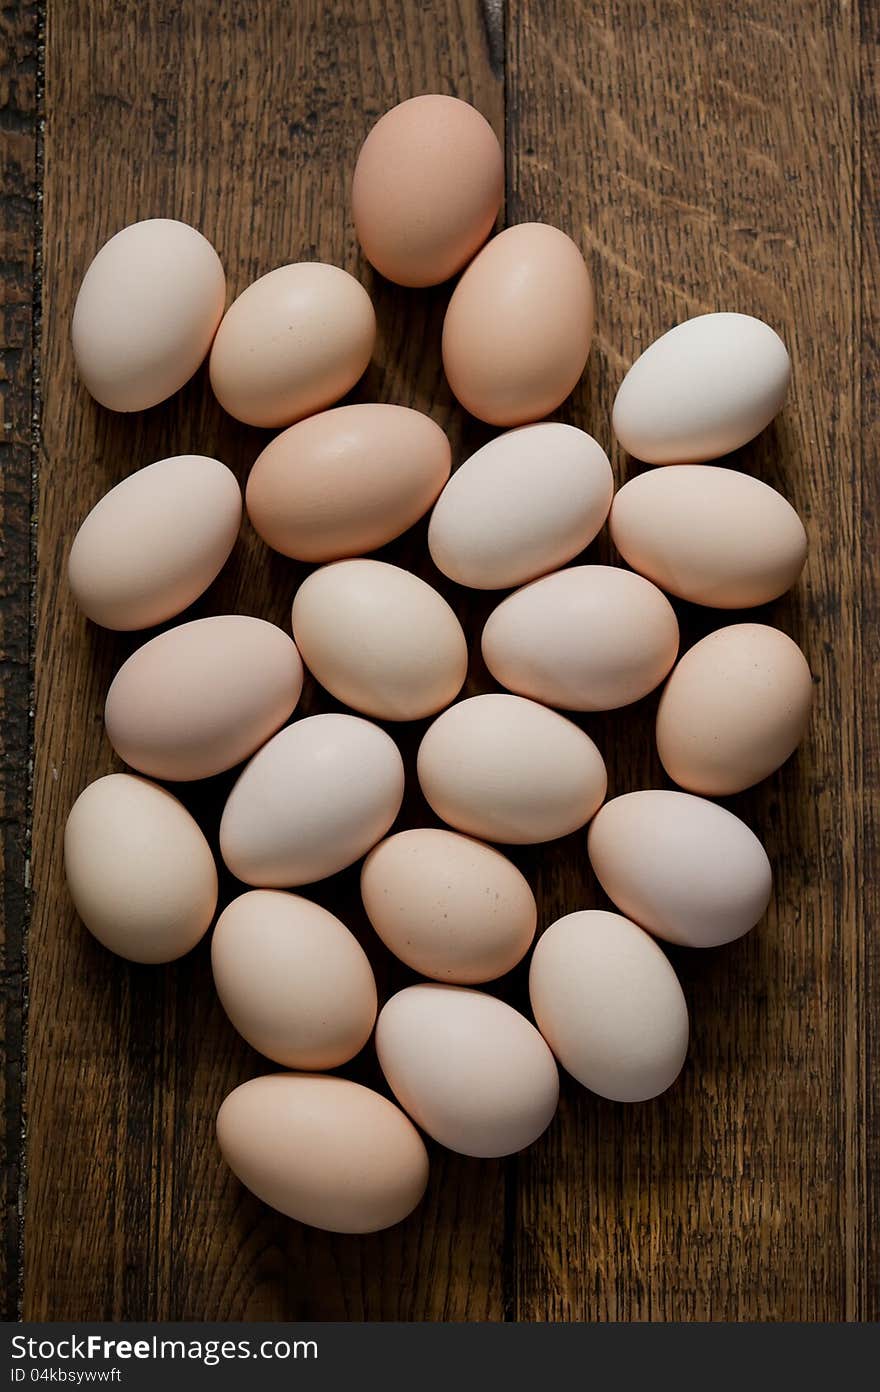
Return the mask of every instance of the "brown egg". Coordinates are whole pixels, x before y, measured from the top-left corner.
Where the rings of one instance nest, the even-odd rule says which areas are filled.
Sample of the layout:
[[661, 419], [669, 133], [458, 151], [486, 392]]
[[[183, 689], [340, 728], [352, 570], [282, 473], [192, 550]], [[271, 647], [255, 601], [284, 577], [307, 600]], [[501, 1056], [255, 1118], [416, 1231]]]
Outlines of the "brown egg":
[[194, 454], [163, 459], [134, 472], [103, 496], [82, 523], [73, 541], [68, 562], [68, 581], [77, 604], [90, 619], [110, 629], [128, 631], [150, 627], [175, 616], [197, 599], [216, 577], [233, 548], [241, 522], [241, 492], [233, 473], [218, 460]]
[[372, 1032], [377, 1010], [376, 985], [368, 959], [356, 938], [340, 920], [321, 906], [298, 895], [259, 888], [240, 895], [229, 904], [218, 919], [212, 939], [211, 954], [214, 980], [220, 1000], [233, 1026], [256, 1050], [291, 1069], [317, 1070], [339, 1067], [358, 1054]]
[[246, 288], [227, 311], [217, 331], [210, 357], [210, 380], [222, 408], [249, 425], [271, 428], [283, 427], [334, 404], [354, 386], [371, 360], [377, 326], [372, 304], [364, 286], [339, 267], [318, 262], [287, 265], [270, 272]]
[[351, 191], [356, 232], [366, 257], [382, 275], [401, 285], [415, 287], [439, 284], [461, 270], [487, 238], [500, 208], [504, 186], [503, 154], [497, 138], [485, 118], [470, 104], [447, 95], [427, 94], [402, 102], [384, 115], [369, 132], [358, 157]]
[[403, 1220], [421, 1200], [428, 1180], [428, 1155], [416, 1129], [400, 1109], [382, 1095], [345, 1078], [308, 1074], [277, 1073], [245, 1081], [225, 1098], [217, 1117], [217, 1138], [223, 1158], [236, 1176], [261, 1200], [287, 1216], [328, 1232], [373, 1233]]
[[251, 616], [227, 615], [205, 618], [171, 628], [137, 649], [119, 670], [108, 692], [104, 713], [108, 736], [116, 752], [132, 767], [153, 777], [181, 782], [209, 777], [237, 764], [257, 750], [289, 718], [299, 699], [303, 678], [302, 662], [292, 639], [276, 626]]
[[616, 493], [609, 521], [610, 535], [627, 564], [670, 593], [695, 603], [725, 609], [743, 608], [768, 603], [789, 589], [801, 574], [807, 554], [807, 535], [798, 514], [782, 495], [755, 477], [710, 464], [681, 465], [652, 470], [631, 479]]
[[603, 758], [590, 737], [574, 723], [537, 702], [505, 693], [486, 693], [457, 702], [439, 715], [424, 734], [417, 756], [417, 772], [422, 792], [435, 813], [452, 827], [478, 839], [514, 844], [532, 844], [553, 840], [586, 825], [605, 798], [607, 779]]
[[746, 789], [771, 774], [789, 757], [806, 733], [813, 685], [808, 664], [798, 645], [782, 631], [765, 625], [748, 623], [726, 626], [708, 635], [686, 653], [671, 674], [660, 701], [656, 726], [657, 748], [664, 767], [673, 780], [688, 791], [710, 797], [730, 795]]
[[534, 895], [520, 871], [498, 851], [484, 843], [441, 828], [424, 827], [403, 831], [383, 841], [368, 854], [361, 872], [361, 893], [370, 922], [386, 946], [415, 971], [442, 981], [470, 985], [492, 980], [512, 969], [528, 951], [535, 934], [538, 913]]
[[451, 464], [450, 444], [441, 428], [422, 412], [391, 404], [367, 403], [345, 406], [313, 415], [275, 437], [257, 458], [248, 481], [246, 499], [251, 524], [267, 544], [283, 554], [302, 561], [325, 562], [364, 554], [386, 544], [415, 523], [432, 505], [449, 477]]
[[655, 689], [670, 671], [678, 653], [679, 631], [674, 610], [659, 589], [644, 578], [620, 567], [588, 565], [568, 567], [543, 577], [512, 593], [490, 614], [482, 634], [482, 651], [487, 667], [496, 680], [511, 691], [550, 706], [579, 711], [611, 710], [631, 704]]
[[297, 591], [292, 608], [292, 626], [298, 648], [312, 675], [336, 698], [357, 711], [383, 720], [404, 721], [425, 718], [450, 704], [461, 689], [467, 673], [468, 653], [466, 638], [454, 611], [438, 592], [410, 571], [376, 560], [357, 557], [319, 568], [310, 574]]
[[444, 323], [442, 346], [444, 367], [451, 389], [464, 407], [481, 419], [495, 425], [512, 426], [541, 419], [559, 406], [576, 385], [584, 369], [592, 342], [594, 323], [594, 294], [590, 275], [579, 249], [566, 234], [547, 224], [529, 223], [512, 226], [493, 239], [469, 266], [450, 300]]
[[64, 856], [67, 885], [78, 914], [93, 936], [107, 948], [130, 961], [153, 964], [172, 962], [191, 950], [208, 929], [216, 906], [218, 885], [215, 861], [204, 835], [185, 807], [165, 789], [144, 779], [118, 772], [98, 779], [81, 792], [68, 816], [64, 836]]

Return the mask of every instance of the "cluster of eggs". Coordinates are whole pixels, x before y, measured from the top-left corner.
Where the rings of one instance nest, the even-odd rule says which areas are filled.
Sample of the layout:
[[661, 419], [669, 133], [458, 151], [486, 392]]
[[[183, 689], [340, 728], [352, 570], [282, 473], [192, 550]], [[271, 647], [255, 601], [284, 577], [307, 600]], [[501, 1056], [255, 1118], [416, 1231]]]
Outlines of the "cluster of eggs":
[[[376, 320], [367, 292], [341, 268], [313, 263], [285, 266], [256, 281], [224, 313], [225, 277], [214, 249], [179, 221], [153, 220], [124, 229], [99, 252], [82, 283], [72, 329], [80, 378], [106, 407], [140, 411], [180, 387], [210, 352], [210, 382], [225, 410], [247, 423], [284, 428], [257, 457], [246, 487], [247, 516], [275, 552], [316, 566], [293, 596], [292, 636], [255, 616], [223, 614], [167, 628], [135, 651], [111, 682], [104, 713], [110, 744], [131, 769], [90, 784], [72, 807], [64, 836], [67, 879], [80, 918], [104, 945], [134, 962], [170, 962], [192, 948], [213, 923], [218, 895], [216, 861], [202, 830], [162, 783], [204, 779], [245, 762], [224, 807], [218, 843], [225, 866], [247, 887], [218, 917], [211, 946], [215, 986], [230, 1020], [253, 1047], [288, 1070], [247, 1081], [224, 1101], [217, 1120], [220, 1148], [233, 1171], [257, 1195], [288, 1215], [333, 1231], [372, 1232], [406, 1217], [424, 1193], [429, 1161], [418, 1129], [465, 1156], [492, 1157], [517, 1152], [544, 1132], [558, 1104], [558, 1062], [590, 1090], [619, 1102], [653, 1098], [676, 1080], [688, 1049], [688, 1013], [679, 980], [657, 940], [700, 948], [733, 941], [761, 919], [772, 891], [769, 858], [749, 827], [710, 798], [738, 792], [775, 771], [806, 730], [812, 682], [805, 657], [787, 635], [760, 622], [723, 625], [678, 659], [679, 629], [668, 595], [725, 610], [764, 604], [794, 584], [806, 559], [805, 529], [787, 500], [756, 478], [708, 462], [752, 439], [783, 405], [790, 360], [777, 334], [749, 315], [711, 313], [679, 325], [643, 352], [619, 386], [612, 425], [623, 448], [656, 466], [615, 491], [607, 454], [584, 430], [546, 419], [580, 379], [593, 336], [594, 294], [584, 258], [564, 232], [538, 223], [511, 227], [488, 240], [503, 196], [503, 157], [491, 128], [471, 106], [446, 96], [406, 101], [379, 120], [360, 151], [353, 186], [354, 221], [365, 254], [379, 272], [405, 286], [435, 285], [466, 268], [449, 301], [441, 347], [450, 388], [470, 413], [507, 429], [451, 472], [450, 444], [440, 427], [419, 411], [380, 402], [333, 407], [361, 376], [373, 350]], [[217, 459], [182, 455], [142, 467], [107, 494], [83, 522], [70, 549], [69, 580], [80, 609], [99, 625], [129, 631], [166, 623], [194, 601], [222, 569], [241, 526], [242, 496], [233, 474]], [[479, 987], [511, 970], [532, 948], [540, 913], [527, 879], [495, 845], [544, 843], [590, 825], [584, 851], [617, 912], [575, 910], [544, 929], [531, 958], [529, 989], [535, 1022]], [[625, 708], [665, 682], [655, 726], [660, 759], [677, 789], [645, 789], [606, 800], [606, 764], [592, 739], [564, 713]], [[468, 644], [455, 610], [423, 579], [368, 555], [430, 513], [428, 549], [439, 572], [463, 587], [511, 591], [491, 613], [481, 635], [486, 667], [503, 690], [457, 701], [467, 670]], [[364, 949], [339, 918], [295, 891], [361, 860], [364, 910], [382, 943], [427, 981], [400, 990], [379, 1009], [375, 979]], [[391, 832], [404, 796], [404, 761], [383, 723], [431, 718], [417, 755], [417, 781], [442, 826]], [[334, 1074], [374, 1036], [381, 1069], [397, 1102]], [[300, 698], [304, 667], [350, 711], [290, 720]], [[606, 521], [626, 567], [570, 564]]]

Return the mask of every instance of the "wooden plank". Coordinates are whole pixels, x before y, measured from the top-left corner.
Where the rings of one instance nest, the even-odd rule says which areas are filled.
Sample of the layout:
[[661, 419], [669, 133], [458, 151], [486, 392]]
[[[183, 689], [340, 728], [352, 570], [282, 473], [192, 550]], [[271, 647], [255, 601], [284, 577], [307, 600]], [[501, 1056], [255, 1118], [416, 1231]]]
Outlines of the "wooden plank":
[[[26, 1313], [31, 1318], [875, 1318], [880, 1311], [878, 1050], [880, 979], [876, 822], [880, 738], [872, 678], [878, 606], [877, 411], [877, 9], [861, 5], [861, 106], [853, 100], [860, 56], [856, 17], [844, 5], [700, 7], [684, 4], [510, 0], [503, 39], [497, 4], [438, 4], [262, 5], [245, 29], [233, 3], [52, 3], [47, 38], [45, 429], [41, 456], [35, 916], [32, 934]], [[399, 97], [435, 87], [471, 98], [502, 128], [500, 63], [507, 58], [508, 220], [545, 216], [584, 238], [600, 290], [600, 334], [586, 386], [563, 414], [607, 441], [610, 404], [622, 371], [641, 346], [679, 317], [722, 305], [759, 312], [783, 330], [796, 358], [795, 394], [780, 424], [740, 459], [789, 494], [807, 518], [814, 550], [803, 587], [766, 613], [803, 642], [818, 677], [811, 743], [781, 775], [732, 804], [764, 835], [778, 871], [773, 913], [751, 940], [714, 954], [676, 956], [693, 1009], [695, 1044], [682, 1087], [648, 1108], [619, 1109], [566, 1086], [560, 1118], [536, 1150], [505, 1165], [480, 1165], [435, 1153], [430, 1199], [408, 1224], [376, 1240], [329, 1239], [277, 1219], [222, 1172], [213, 1146], [213, 1115], [224, 1092], [263, 1065], [235, 1039], [213, 1000], [206, 949], [166, 973], [123, 967], [93, 945], [69, 911], [60, 871], [60, 833], [69, 803], [85, 783], [114, 766], [99, 721], [104, 688], [132, 643], [99, 634], [76, 617], [63, 588], [64, 554], [77, 521], [105, 489], [137, 465], [182, 448], [218, 453], [244, 477], [263, 437], [223, 418], [201, 378], [165, 407], [125, 422], [95, 408], [73, 383], [67, 331], [75, 289], [93, 250], [125, 220], [168, 211], [201, 225], [222, 250], [233, 293], [266, 267], [300, 256], [324, 256], [360, 273], [375, 295], [384, 343], [360, 395], [420, 404], [451, 430], [459, 456], [485, 437], [454, 412], [435, 355], [446, 292], [410, 296], [374, 282], [359, 260], [345, 212], [347, 172], [368, 121]], [[5, 1227], [7, 1313], [17, 1306], [21, 957], [27, 782], [27, 570], [31, 416], [30, 331], [35, 9], [25, 6], [13, 33], [16, 83], [1, 132], [19, 182], [1, 206], [14, 267], [3, 288], [7, 362], [4, 491], [4, 853]], [[298, 568], [271, 559], [246, 532], [230, 569], [197, 612], [245, 609], [285, 623]], [[539, 884], [545, 919], [600, 900], [578, 838], [518, 858]], [[635, 724], [611, 716], [586, 723], [607, 752], [615, 791], [655, 780], [649, 701]], [[353, 874], [319, 896], [368, 939]], [[189, 795], [214, 831], [227, 779]], [[370, 946], [385, 991], [410, 979]], [[416, 564], [425, 540], [421, 530], [387, 555]], [[689, 638], [701, 633], [707, 616], [682, 611]], [[505, 994], [525, 1003], [522, 971]], [[412, 795], [405, 816], [414, 825], [425, 811]], [[477, 599], [466, 614], [475, 630], [484, 607]], [[368, 1055], [352, 1071], [376, 1081]], [[310, 688], [305, 709], [324, 708]]]
[[853, 791], [858, 811], [858, 839], [854, 849], [856, 874], [861, 883], [862, 962], [865, 1031], [860, 1042], [866, 1117], [865, 1134], [865, 1315], [880, 1319], [880, 1058], [880, 939], [875, 929], [880, 920], [880, 709], [876, 696], [876, 646], [869, 635], [876, 630], [880, 608], [880, 504], [878, 497], [877, 462], [880, 455], [880, 323], [876, 304], [880, 279], [880, 223], [877, 212], [880, 195], [880, 7], [866, 0], [860, 5], [859, 162], [859, 274], [857, 280], [861, 369], [856, 379], [860, 393], [860, 424], [857, 443], [858, 469], [856, 511], [861, 520], [862, 556], [854, 645], [856, 658], [854, 690], [864, 695], [854, 703], [856, 764]]
[[[781, 329], [796, 369], [790, 403], [775, 425], [732, 461], [784, 490], [808, 522], [812, 551], [803, 583], [762, 615], [800, 640], [816, 674], [815, 713], [807, 745], [782, 772], [730, 804], [762, 835], [776, 870], [769, 918], [746, 941], [714, 953], [675, 953], [692, 1010], [693, 1046], [681, 1085], [652, 1105], [624, 1109], [566, 1087], [560, 1117], [545, 1141], [520, 1160], [516, 1318], [831, 1320], [878, 1316], [876, 1181], [868, 1209], [868, 1142], [877, 1174], [877, 1111], [867, 1128], [867, 1039], [877, 1039], [876, 883], [868, 892], [876, 828], [877, 702], [872, 679], [877, 619], [877, 477], [858, 407], [867, 423], [876, 404], [876, 320], [860, 320], [856, 289], [862, 236], [876, 211], [863, 187], [863, 224], [858, 218], [858, 17], [848, 5], [767, 1], [729, 6], [646, 0], [510, 0], [507, 19], [508, 221], [544, 218], [569, 230], [583, 245], [595, 273], [599, 300], [598, 337], [585, 384], [563, 414], [607, 443], [613, 394], [628, 364], [656, 335], [687, 316], [714, 309], [753, 311]], [[662, 773], [650, 749], [651, 703], [636, 741], [628, 717], [588, 722], [609, 758], [612, 794], [657, 783]], [[540, 860], [544, 916], [603, 902], [582, 855], [563, 845]], [[869, 175], [876, 171], [876, 97], [868, 94], [863, 150]], [[682, 608], [688, 641], [718, 621]], [[877, 288], [875, 228], [866, 317]], [[615, 450], [616, 475], [626, 477], [628, 460]], [[859, 327], [867, 329], [867, 358], [860, 360]]]
[[29, 769], [30, 765], [30, 627], [32, 459], [34, 413], [37, 402], [34, 377], [35, 248], [38, 223], [37, 186], [37, 6], [30, 3], [0, 12], [0, 223], [3, 249], [0, 270], [0, 340], [3, 346], [0, 373], [0, 705], [0, 1034], [4, 1062], [0, 1075], [0, 1207], [0, 1284], [4, 1319], [15, 1319], [21, 1298], [21, 1236], [23, 1031], [25, 1000], [25, 937], [27, 906]]
[[[174, 452], [217, 454], [243, 478], [266, 437], [228, 420], [213, 401], [203, 372], [171, 402], [136, 418], [117, 418], [95, 406], [75, 383], [68, 336], [77, 284], [96, 249], [121, 225], [144, 216], [175, 215], [200, 227], [220, 249], [233, 295], [258, 274], [291, 259], [328, 259], [355, 271], [373, 292], [381, 325], [378, 354], [357, 395], [419, 405], [450, 430], [457, 452], [473, 443], [443, 384], [437, 349], [446, 293], [404, 294], [374, 280], [357, 253], [348, 206], [348, 183], [359, 143], [374, 118], [401, 97], [437, 88], [472, 100], [502, 129], [502, 92], [479, 7], [464, 0], [414, 6], [404, 0], [295, 4], [274, 0], [244, 9], [234, 0], [50, 0], [46, 41], [44, 430], [40, 474], [35, 807], [36, 908], [32, 930], [25, 1314], [32, 1319], [290, 1318], [495, 1319], [501, 1316], [505, 1194], [502, 1168], [434, 1154], [430, 1197], [410, 1222], [377, 1239], [334, 1239], [283, 1220], [249, 1198], [219, 1162], [213, 1136], [214, 1113], [226, 1092], [265, 1066], [233, 1034], [213, 997], [207, 946], [167, 971], [127, 967], [99, 949], [76, 921], [63, 886], [60, 839], [67, 810], [82, 786], [115, 766], [102, 730], [101, 707], [108, 680], [134, 643], [97, 631], [78, 617], [63, 584], [66, 551], [78, 521], [105, 490], [135, 467]], [[231, 565], [196, 612], [247, 611], [286, 625], [298, 568], [268, 553], [246, 528]], [[187, 794], [214, 834], [229, 778]], [[322, 896], [364, 933], [353, 874]], [[392, 558], [424, 554], [424, 533], [390, 550]], [[376, 958], [384, 984], [406, 978]], [[320, 709], [320, 696], [310, 687], [305, 710]], [[354, 1069], [357, 1076], [376, 1077], [369, 1059]]]

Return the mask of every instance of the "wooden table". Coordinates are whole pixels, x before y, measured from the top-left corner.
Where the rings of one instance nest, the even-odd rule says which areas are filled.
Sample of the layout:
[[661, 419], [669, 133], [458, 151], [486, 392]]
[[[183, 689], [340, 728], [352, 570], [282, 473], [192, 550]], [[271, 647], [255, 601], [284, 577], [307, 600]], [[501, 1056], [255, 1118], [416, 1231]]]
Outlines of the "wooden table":
[[[855, 1319], [878, 1317], [880, 979], [877, 874], [878, 373], [876, 172], [878, 5], [845, 3], [517, 0], [298, 0], [52, 0], [3, 11], [4, 284], [3, 595], [4, 1109], [6, 1310], [32, 1319], [293, 1318], [496, 1320]], [[488, 436], [451, 401], [436, 351], [448, 289], [402, 292], [374, 277], [355, 246], [347, 189], [359, 143], [376, 117], [398, 99], [426, 90], [448, 91], [476, 103], [506, 140], [508, 222], [545, 218], [570, 232], [588, 255], [599, 298], [598, 337], [583, 384], [559, 413], [611, 446], [609, 408], [625, 367], [659, 333], [682, 318], [719, 307], [757, 313], [782, 331], [794, 358], [794, 386], [783, 416], [736, 462], [782, 489], [806, 518], [812, 555], [797, 591], [760, 613], [802, 642], [815, 672], [815, 715], [807, 745], [780, 773], [731, 804], [764, 838], [776, 871], [771, 913], [754, 934], [726, 950], [674, 954], [692, 1010], [693, 1048], [679, 1085], [651, 1105], [616, 1107], [565, 1081], [558, 1118], [536, 1147], [505, 1162], [476, 1163], [433, 1150], [428, 1198], [407, 1223], [376, 1238], [333, 1238], [282, 1219], [249, 1197], [219, 1162], [212, 1126], [222, 1096], [265, 1066], [231, 1031], [212, 992], [207, 943], [171, 969], [132, 968], [101, 950], [76, 921], [62, 883], [61, 840], [65, 814], [84, 784], [117, 766], [102, 731], [102, 699], [111, 675], [135, 642], [91, 628], [75, 610], [64, 585], [65, 554], [78, 523], [100, 494], [133, 469], [172, 452], [215, 453], [244, 477], [266, 437], [229, 420], [212, 399], [204, 371], [170, 403], [131, 419], [98, 409], [75, 380], [68, 333], [76, 289], [95, 250], [127, 221], [163, 214], [195, 223], [219, 247], [233, 294], [277, 263], [329, 259], [356, 273], [373, 293], [381, 326], [377, 355], [355, 397], [407, 403], [428, 411], [451, 433], [457, 460]], [[195, 612], [239, 610], [285, 623], [300, 570], [264, 549], [247, 527], [229, 568]], [[603, 903], [578, 836], [517, 856], [537, 887], [543, 924], [565, 911]], [[650, 699], [633, 712], [584, 721], [608, 757], [612, 793], [658, 782]], [[318, 891], [369, 942], [353, 871]], [[228, 777], [186, 795], [214, 833]], [[387, 553], [428, 573], [423, 527]], [[370, 942], [383, 994], [411, 978]], [[446, 585], [473, 634], [489, 604]], [[718, 620], [679, 606], [688, 642]], [[499, 989], [523, 1005], [523, 970]], [[404, 820], [416, 825], [426, 814], [412, 791]], [[368, 1052], [349, 1071], [376, 1080]], [[304, 710], [329, 707], [311, 684]], [[30, 671], [36, 682], [36, 714], [28, 721]], [[34, 640], [27, 621], [35, 563]], [[487, 689], [475, 662], [468, 690]], [[401, 737], [411, 755], [420, 730]], [[605, 540], [588, 557], [611, 557]]]

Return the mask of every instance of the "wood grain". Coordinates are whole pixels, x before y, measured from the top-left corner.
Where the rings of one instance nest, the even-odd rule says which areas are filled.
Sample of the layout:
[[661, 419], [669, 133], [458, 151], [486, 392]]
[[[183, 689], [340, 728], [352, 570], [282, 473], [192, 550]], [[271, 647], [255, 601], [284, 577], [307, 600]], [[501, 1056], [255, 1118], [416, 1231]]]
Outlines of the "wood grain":
[[[81, 787], [115, 765], [101, 726], [102, 699], [112, 673], [140, 636], [125, 641], [91, 627], [76, 613], [63, 584], [66, 552], [78, 522], [108, 487], [137, 466], [171, 453], [197, 451], [223, 458], [243, 480], [268, 435], [236, 425], [213, 402], [204, 371], [172, 402], [135, 418], [116, 417], [94, 405], [75, 381], [68, 332], [76, 289], [93, 254], [110, 234], [136, 217], [177, 215], [201, 228], [220, 250], [233, 296], [260, 273], [292, 259], [329, 259], [359, 274], [373, 294], [380, 323], [380, 347], [359, 396], [421, 406], [447, 428], [459, 454], [468, 428], [452, 408], [436, 352], [447, 291], [407, 295], [375, 281], [358, 254], [348, 211], [348, 186], [358, 146], [377, 115], [405, 94], [439, 87], [475, 101], [501, 129], [501, 85], [492, 72], [480, 11], [475, 4], [265, 4], [244, 9], [236, 2], [59, 0], [48, 9], [46, 70], [44, 430], [40, 487], [35, 819], [36, 909], [31, 937], [32, 978], [29, 1167], [25, 1308], [30, 1318], [498, 1318], [502, 1312], [502, 1169], [436, 1154], [431, 1197], [405, 1226], [376, 1239], [333, 1239], [282, 1220], [248, 1196], [219, 1162], [212, 1129], [219, 1101], [237, 1083], [266, 1067], [233, 1033], [214, 998], [207, 945], [167, 972], [129, 967], [103, 953], [77, 923], [62, 884], [61, 835], [66, 812]], [[299, 571], [245, 531], [229, 567], [196, 612], [248, 611], [286, 625]], [[228, 778], [185, 793], [214, 834]], [[364, 934], [354, 874], [322, 892]], [[424, 528], [390, 553], [414, 561], [424, 553]], [[310, 687], [304, 709], [325, 708]], [[369, 1056], [355, 1073], [376, 1076]], [[378, 960], [384, 982], [394, 968]]]
[[[513, 0], [507, 13], [508, 218], [560, 220], [590, 252], [600, 306], [597, 342], [587, 379], [564, 413], [610, 446], [609, 411], [623, 371], [650, 341], [682, 318], [720, 308], [756, 313], [782, 332], [794, 360], [794, 386], [776, 425], [730, 461], [781, 489], [806, 519], [812, 548], [805, 577], [793, 593], [756, 615], [790, 632], [808, 653], [815, 676], [815, 708], [809, 740], [783, 771], [729, 804], [763, 837], [775, 870], [771, 911], [756, 933], [729, 948], [702, 954], [674, 953], [692, 1010], [692, 1048], [681, 1084], [651, 1105], [625, 1109], [566, 1087], [557, 1125], [518, 1165], [519, 1232], [516, 1313], [518, 1319], [849, 1319], [877, 1314], [877, 1290], [867, 1283], [865, 1040], [878, 1026], [863, 959], [875, 932], [860, 893], [869, 876], [856, 860], [866, 833], [869, 732], [853, 720], [853, 704], [866, 701], [876, 741], [876, 702], [867, 697], [863, 649], [872, 621], [861, 609], [863, 579], [878, 561], [863, 523], [876, 477], [862, 473], [859, 339], [858, 109], [853, 103], [859, 53], [857, 18], [849, 6], [773, 3], [721, 5]], [[597, 722], [597, 737], [610, 762], [610, 795], [665, 781], [651, 745], [648, 710], [637, 742], [627, 712]], [[563, 849], [542, 860], [540, 884], [545, 916], [604, 902], [587, 866]], [[679, 606], [687, 641], [718, 625], [718, 616]], [[623, 481], [632, 464], [615, 449], [616, 476]]]
[[27, 908], [31, 656], [30, 647], [32, 456], [35, 405], [33, 349], [38, 290], [35, 281], [35, 250], [38, 224], [37, 181], [37, 56], [38, 16], [35, 4], [0, 11], [0, 232], [2, 239], [0, 278], [0, 624], [0, 910], [0, 1035], [4, 1063], [0, 1073], [0, 1279], [3, 1319], [15, 1319], [21, 1299], [22, 1094], [24, 1069], [25, 939]]
[[[242, 7], [231, 0], [49, 0], [46, 36], [42, 436], [40, 440], [34, 809], [35, 908], [31, 932], [24, 1308], [27, 1318], [668, 1319], [851, 1319], [879, 1314], [876, 1070], [880, 995], [876, 869], [878, 718], [872, 671], [878, 613], [876, 231], [869, 188], [877, 160], [876, 12], [833, 3], [668, 4], [655, 0], [511, 0], [506, 9], [472, 0], [341, 0]], [[574, 234], [590, 258], [600, 300], [599, 336], [584, 384], [561, 414], [610, 445], [609, 408], [625, 366], [656, 334], [688, 314], [725, 306], [761, 314], [783, 332], [795, 358], [795, 390], [783, 416], [738, 462], [783, 489], [807, 520], [813, 550], [804, 582], [764, 614], [803, 642], [816, 674], [816, 712], [808, 744], [779, 775], [731, 804], [764, 836], [777, 873], [771, 915], [754, 935], [726, 950], [675, 956], [693, 1012], [693, 1048], [681, 1084], [647, 1107], [615, 1108], [566, 1083], [559, 1117], [545, 1138], [523, 1157], [480, 1165], [433, 1150], [429, 1198], [407, 1223], [375, 1239], [331, 1238], [287, 1222], [249, 1198], [218, 1162], [212, 1124], [222, 1096], [265, 1065], [234, 1036], [213, 996], [206, 945], [170, 970], [128, 967], [97, 948], [75, 919], [64, 891], [60, 852], [64, 816], [82, 786], [115, 766], [100, 717], [110, 675], [135, 643], [91, 628], [73, 609], [63, 582], [66, 551], [78, 521], [107, 488], [140, 464], [182, 450], [218, 454], [244, 478], [266, 436], [228, 420], [213, 401], [203, 372], [170, 403], [130, 420], [100, 410], [76, 384], [68, 341], [71, 309], [85, 265], [109, 234], [138, 216], [174, 215], [198, 225], [219, 247], [233, 294], [269, 267], [302, 257], [334, 260], [362, 278], [378, 306], [380, 350], [356, 396], [419, 405], [449, 430], [459, 459], [489, 434], [453, 407], [436, 352], [448, 290], [403, 293], [374, 278], [358, 255], [347, 207], [347, 184], [359, 141], [378, 113], [402, 97], [434, 88], [472, 99], [507, 137], [507, 221], [544, 217]], [[194, 613], [239, 610], [284, 623], [301, 569], [268, 553], [246, 528], [230, 565]], [[539, 890], [543, 919], [601, 902], [578, 836], [516, 856]], [[657, 781], [650, 699], [634, 715], [584, 720], [608, 757], [612, 792]], [[384, 993], [412, 978], [368, 937], [352, 872], [316, 892], [364, 937]], [[213, 837], [229, 778], [185, 791]], [[421, 526], [382, 554], [429, 574]], [[491, 603], [442, 585], [473, 634]], [[679, 606], [689, 641], [713, 618]], [[524, 970], [501, 984], [506, 999], [525, 1003]], [[403, 816], [411, 825], [427, 815], [412, 791]], [[351, 1074], [378, 1081], [368, 1050]], [[304, 710], [333, 708], [310, 684]], [[20, 1086], [14, 1035], [5, 1080]], [[469, 690], [487, 689], [486, 674], [475, 660]], [[413, 754], [419, 727], [403, 732], [404, 753]], [[23, 513], [11, 528], [22, 558]], [[27, 773], [17, 764], [18, 813]]]

